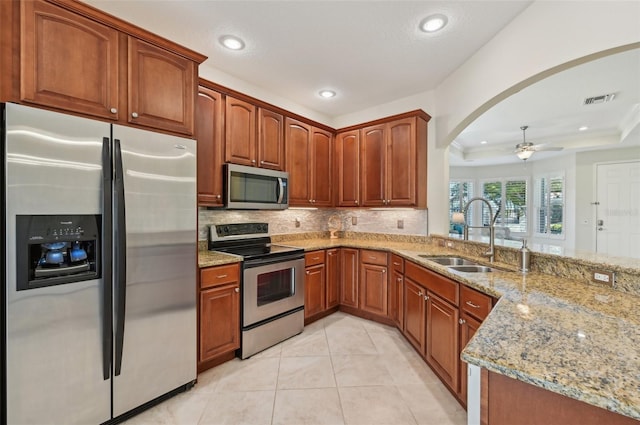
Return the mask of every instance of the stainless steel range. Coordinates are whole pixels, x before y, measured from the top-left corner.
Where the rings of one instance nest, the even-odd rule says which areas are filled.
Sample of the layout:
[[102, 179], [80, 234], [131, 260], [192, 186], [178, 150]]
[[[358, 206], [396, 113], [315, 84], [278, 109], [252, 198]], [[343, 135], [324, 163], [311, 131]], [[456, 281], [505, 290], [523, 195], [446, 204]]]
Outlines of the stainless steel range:
[[242, 223], [237, 224], [211, 225], [209, 235], [209, 250], [218, 251], [242, 256], [244, 260], [242, 264], [242, 323], [241, 358], [245, 359], [292, 336], [302, 332], [304, 325], [304, 249], [271, 244], [267, 223]]

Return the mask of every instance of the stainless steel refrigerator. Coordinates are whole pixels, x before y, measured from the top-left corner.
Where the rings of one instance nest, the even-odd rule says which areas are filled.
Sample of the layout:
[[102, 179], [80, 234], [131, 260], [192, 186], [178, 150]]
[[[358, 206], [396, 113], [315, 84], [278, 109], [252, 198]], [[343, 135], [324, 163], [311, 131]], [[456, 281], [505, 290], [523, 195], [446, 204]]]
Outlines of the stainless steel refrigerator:
[[196, 255], [197, 251], [196, 162], [195, 141], [13, 104], [0, 104], [3, 113], [2, 128], [2, 273], [3, 277], [2, 328], [2, 424], [95, 424], [117, 422], [158, 401], [193, 385], [196, 375]]

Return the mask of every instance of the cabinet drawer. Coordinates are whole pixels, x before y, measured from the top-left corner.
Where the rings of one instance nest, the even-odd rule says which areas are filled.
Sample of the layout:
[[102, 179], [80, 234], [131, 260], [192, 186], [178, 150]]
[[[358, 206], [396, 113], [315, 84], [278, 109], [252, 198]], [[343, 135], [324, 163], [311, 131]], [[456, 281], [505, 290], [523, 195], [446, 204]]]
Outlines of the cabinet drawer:
[[311, 266], [313, 265], [324, 264], [325, 260], [325, 251], [323, 250], [317, 250], [319, 251], [314, 251], [306, 253], [305, 254], [305, 267]]
[[229, 265], [201, 269], [200, 274], [200, 285], [201, 289], [228, 283], [237, 282], [239, 281], [239, 264], [231, 264]]
[[490, 311], [492, 306], [492, 301], [491, 297], [469, 288], [465, 285], [460, 285], [460, 305], [463, 310], [473, 316], [481, 320], [484, 320]]
[[407, 261], [405, 265], [405, 276], [421, 284], [428, 290], [436, 294], [447, 301], [457, 306], [458, 304], [458, 283], [452, 280], [426, 269], [411, 262]]
[[364, 249], [360, 251], [361, 261], [363, 263], [386, 266], [388, 261], [388, 257], [387, 253], [379, 251], [369, 250]]
[[404, 259], [398, 255], [392, 254], [391, 257], [391, 266], [392, 270], [396, 271], [403, 275], [404, 271]]

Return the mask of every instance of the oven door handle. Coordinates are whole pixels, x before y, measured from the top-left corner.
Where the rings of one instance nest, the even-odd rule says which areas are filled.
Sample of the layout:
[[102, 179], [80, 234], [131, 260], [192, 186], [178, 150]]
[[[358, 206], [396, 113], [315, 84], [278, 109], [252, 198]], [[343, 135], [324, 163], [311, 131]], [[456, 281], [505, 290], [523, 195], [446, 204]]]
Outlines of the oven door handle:
[[273, 257], [269, 257], [257, 259], [245, 260], [243, 264], [243, 269], [251, 268], [273, 264], [282, 263], [298, 260], [304, 260], [304, 255], [298, 254], [291, 256]]
[[277, 178], [278, 183], [277, 198], [277, 204], [281, 204], [283, 200], [284, 194], [284, 187], [283, 178], [279, 178], [281, 177]]

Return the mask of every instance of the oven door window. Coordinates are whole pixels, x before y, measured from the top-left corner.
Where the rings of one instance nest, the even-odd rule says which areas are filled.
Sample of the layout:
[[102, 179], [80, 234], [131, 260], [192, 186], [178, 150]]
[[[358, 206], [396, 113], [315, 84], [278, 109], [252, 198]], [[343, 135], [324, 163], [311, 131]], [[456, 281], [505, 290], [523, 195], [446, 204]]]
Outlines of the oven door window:
[[288, 298], [295, 295], [295, 287], [292, 269], [285, 269], [259, 274], [257, 277], [257, 305], [262, 306]]

